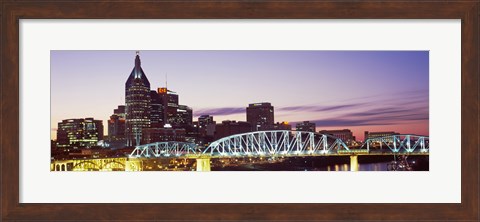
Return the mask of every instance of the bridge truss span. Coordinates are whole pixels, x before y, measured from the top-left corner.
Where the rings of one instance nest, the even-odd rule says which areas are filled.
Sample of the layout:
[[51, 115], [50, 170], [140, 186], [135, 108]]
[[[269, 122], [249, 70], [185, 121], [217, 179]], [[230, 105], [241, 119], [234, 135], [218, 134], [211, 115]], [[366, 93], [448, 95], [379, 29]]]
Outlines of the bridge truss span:
[[273, 130], [271, 131], [259, 131], [233, 135], [218, 140], [211, 143], [203, 152], [203, 154], [209, 154], [212, 156], [256, 156], [299, 155], [325, 155], [331, 153], [336, 153], [338, 150], [349, 151], [348, 146], [340, 139], [330, 135], [301, 131], [277, 130]]
[[418, 152], [423, 153], [429, 153], [429, 137], [425, 136], [413, 135], [393, 135], [389, 136], [381, 137], [367, 139], [360, 148], [366, 149], [370, 152], [373, 149], [386, 149], [388, 148], [391, 152], [395, 153], [399, 153], [403, 152], [408, 153]]
[[363, 155], [400, 155], [404, 154], [421, 155], [428, 155], [429, 149], [429, 139], [427, 136], [409, 135], [394, 135], [367, 139], [363, 144], [350, 147], [343, 141], [339, 138], [326, 134], [321, 134], [313, 132], [282, 130], [274, 130], [270, 131], [258, 131], [228, 136], [215, 141], [209, 144], [204, 150], [193, 143], [172, 141], [170, 142], [158, 142], [136, 146], [134, 150], [130, 153], [129, 158], [193, 158], [197, 159], [214, 158], [229, 158], [253, 156], [265, 157], [286, 156], [329, 156], [348, 155], [352, 156]]
[[197, 145], [193, 143], [183, 142], [178, 142], [159, 142], [147, 144], [136, 146], [129, 156], [130, 158], [134, 158], [167, 157], [176, 157], [194, 154], [198, 153], [196, 146]]

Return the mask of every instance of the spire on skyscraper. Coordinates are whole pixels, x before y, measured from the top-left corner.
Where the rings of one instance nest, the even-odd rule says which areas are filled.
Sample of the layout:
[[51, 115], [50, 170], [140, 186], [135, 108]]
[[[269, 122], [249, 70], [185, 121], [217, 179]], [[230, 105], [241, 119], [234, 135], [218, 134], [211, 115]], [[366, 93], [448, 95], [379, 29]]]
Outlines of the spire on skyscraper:
[[141, 62], [140, 60], [139, 51], [136, 51], [135, 64], [135, 69], [134, 67], [135, 74], [135, 78], [140, 78], [143, 73], [143, 72], [140, 71], [141, 67]]
[[141, 66], [141, 62], [139, 54], [140, 54], [139, 51], [136, 51], [135, 61], [135, 65], [126, 83], [128, 85], [132, 84], [134, 79], [141, 79], [142, 82], [149, 87], [150, 87], [150, 84]]

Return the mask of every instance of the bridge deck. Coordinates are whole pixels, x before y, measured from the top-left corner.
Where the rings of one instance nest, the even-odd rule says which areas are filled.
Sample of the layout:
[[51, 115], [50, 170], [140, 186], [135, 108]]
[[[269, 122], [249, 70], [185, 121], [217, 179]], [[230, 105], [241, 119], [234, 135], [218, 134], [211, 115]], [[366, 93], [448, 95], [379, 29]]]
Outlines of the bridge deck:
[[[323, 157], [346, 156], [350, 156], [354, 155], [359, 156], [391, 156], [395, 155], [418, 156], [427, 156], [430, 154], [427, 152], [418, 152], [404, 153], [382, 152], [358, 153], [343, 153], [337, 153], [315, 154], [290, 154], [284, 155], [280, 154], [268, 155], [267, 154], [263, 155], [220, 155], [216, 154], [212, 155], [207, 155], [203, 154], [199, 155], [193, 154], [187, 154], [189, 155], [175, 157], [175, 155], [167, 158], [188, 158], [192, 159], [213, 158], [238, 158], [261, 157], [268, 157], [266, 158], [273, 157]], [[158, 158], [164, 158], [163, 156]]]

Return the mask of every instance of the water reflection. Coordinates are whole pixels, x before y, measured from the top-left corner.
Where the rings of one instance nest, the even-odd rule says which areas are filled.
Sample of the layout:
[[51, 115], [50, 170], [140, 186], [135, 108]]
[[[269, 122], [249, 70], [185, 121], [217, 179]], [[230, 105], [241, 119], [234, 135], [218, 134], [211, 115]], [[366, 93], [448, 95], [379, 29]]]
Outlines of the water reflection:
[[[383, 162], [379, 163], [375, 163], [363, 164], [359, 164], [359, 171], [387, 171], [387, 163], [389, 162]], [[348, 164], [336, 164], [334, 165], [330, 165], [320, 170], [333, 171], [350, 171], [350, 168]]]

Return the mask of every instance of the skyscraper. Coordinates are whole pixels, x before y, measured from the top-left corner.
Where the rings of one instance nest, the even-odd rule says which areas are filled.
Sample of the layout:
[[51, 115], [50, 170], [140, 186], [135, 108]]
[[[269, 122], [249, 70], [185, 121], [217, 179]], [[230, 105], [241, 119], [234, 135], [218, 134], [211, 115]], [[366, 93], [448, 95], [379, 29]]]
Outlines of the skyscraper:
[[249, 105], [246, 109], [247, 118], [247, 122], [251, 124], [252, 126], [252, 130], [256, 131], [260, 130], [271, 129], [274, 124], [274, 107], [269, 103], [255, 103], [253, 104], [249, 104]]
[[125, 129], [126, 145], [131, 146], [140, 144], [142, 133], [142, 129], [150, 127], [150, 112], [151, 108], [150, 105], [151, 101], [150, 94], [150, 83], [141, 67], [141, 63], [139, 54], [137, 51], [135, 61], [135, 65], [125, 84], [125, 94], [126, 116], [126, 125]]
[[114, 113], [110, 116], [110, 118], [108, 122], [108, 135], [110, 140], [124, 139], [125, 137], [125, 106], [121, 105], [119, 105], [117, 109], [114, 109]]
[[175, 122], [176, 112], [179, 106], [179, 98], [178, 94], [172, 91], [167, 89], [166, 87], [162, 87], [157, 89], [157, 95], [159, 100], [162, 104], [163, 110], [161, 114], [163, 120], [163, 124], [161, 125], [168, 124], [172, 125], [173, 122]]
[[162, 110], [159, 114], [163, 120], [162, 127], [164, 124], [168, 124], [174, 128], [183, 128], [185, 129], [190, 127], [194, 124], [192, 123], [193, 119], [193, 113], [191, 108], [185, 105], [179, 105], [179, 96], [177, 93], [167, 89], [166, 87], [162, 88], [158, 88], [156, 94], [150, 94], [156, 97], [155, 101], [159, 100], [156, 103], [162, 104]]
[[164, 122], [164, 105], [162, 99], [157, 92], [158, 91], [153, 90], [151, 91], [150, 92], [151, 102], [150, 107], [151, 105], [151, 114], [150, 112], [151, 118], [151, 127], [163, 127], [165, 123]]
[[179, 105], [178, 109], [177, 109], [175, 117], [174, 127], [181, 128], [188, 128], [188, 127], [193, 125], [193, 112], [191, 108], [185, 105]]

